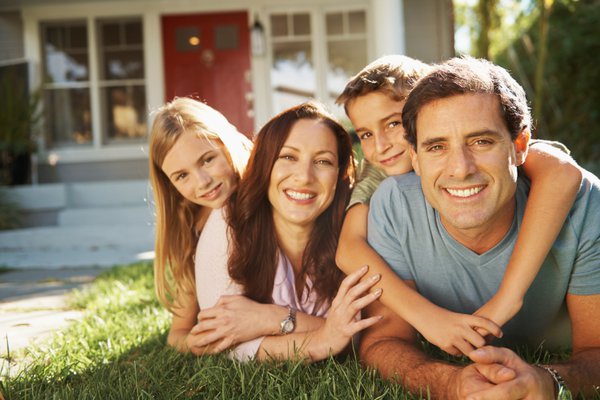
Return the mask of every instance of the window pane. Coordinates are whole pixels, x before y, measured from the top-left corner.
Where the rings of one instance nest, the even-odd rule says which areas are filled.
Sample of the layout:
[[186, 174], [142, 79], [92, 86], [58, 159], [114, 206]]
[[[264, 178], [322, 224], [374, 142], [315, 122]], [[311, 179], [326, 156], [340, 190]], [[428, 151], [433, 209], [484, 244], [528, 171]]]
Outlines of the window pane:
[[144, 79], [143, 51], [139, 50], [122, 50], [120, 51], [108, 51], [104, 53], [104, 79], [108, 80], [119, 79]]
[[72, 24], [68, 26], [64, 26], [42, 25], [42, 34], [44, 69], [44, 75], [46, 83], [58, 83], [87, 81], [89, 77], [88, 54], [86, 47], [81, 48], [69, 47], [70, 44], [78, 45], [79, 39], [75, 41], [69, 39], [74, 32], [79, 32], [78, 34], [83, 43], [87, 43], [87, 36], [84, 23], [79, 24]]
[[145, 86], [121, 86], [105, 88], [102, 89], [103, 109], [107, 110], [105, 118], [108, 122], [107, 134], [105, 139], [112, 140], [123, 138], [139, 138], [146, 136], [146, 107]]
[[45, 120], [49, 136], [50, 146], [69, 144], [84, 145], [91, 145], [92, 141], [91, 124], [90, 97], [88, 89], [50, 89], [45, 91]]
[[142, 36], [142, 27], [141, 23], [136, 21], [137, 22], [132, 22], [126, 23], [124, 27], [125, 35], [125, 44], [137, 44], [141, 45], [143, 41]]
[[310, 21], [309, 14], [294, 14], [293, 19], [294, 35], [310, 35], [311, 30], [310, 27]]
[[366, 19], [364, 11], [355, 11], [353, 12], [349, 12], [349, 27], [350, 33], [366, 33]]
[[87, 30], [85, 26], [75, 25], [70, 27], [69, 31], [69, 47], [72, 49], [80, 49], [87, 50]]
[[340, 13], [333, 14], [326, 14], [326, 27], [327, 35], [334, 35], [343, 34], [343, 15]]
[[100, 25], [101, 27], [101, 37], [103, 46], [117, 46], [121, 44], [119, 24], [115, 23], [105, 23]]
[[273, 64], [271, 70], [271, 78], [273, 94], [273, 108], [275, 113], [308, 99], [316, 96], [316, 81], [315, 72], [312, 55], [311, 45], [309, 41], [280, 44], [274, 44], [273, 51]]
[[271, 31], [273, 37], [284, 36], [288, 36], [288, 30], [287, 15], [271, 15]]
[[344, 88], [348, 80], [364, 67], [367, 62], [367, 55], [366, 42], [364, 39], [356, 40], [332, 41], [328, 43], [328, 70], [327, 75], [328, 89], [330, 97], [335, 98]]

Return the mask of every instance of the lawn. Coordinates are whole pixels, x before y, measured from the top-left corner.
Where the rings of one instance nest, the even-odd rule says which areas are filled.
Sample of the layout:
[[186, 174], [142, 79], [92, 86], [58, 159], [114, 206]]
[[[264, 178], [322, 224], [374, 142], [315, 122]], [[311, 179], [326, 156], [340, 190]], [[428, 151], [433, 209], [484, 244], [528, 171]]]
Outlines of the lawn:
[[[330, 359], [310, 366], [298, 362], [242, 363], [232, 361], [223, 356], [199, 357], [178, 354], [164, 345], [170, 317], [158, 303], [153, 292], [152, 266], [146, 262], [132, 265], [116, 267], [100, 275], [91, 287], [72, 293], [71, 304], [72, 308], [86, 309], [83, 320], [58, 333], [46, 344], [36, 346], [13, 356], [22, 365], [26, 359], [27, 367], [20, 370], [0, 371], [0, 390], [7, 399], [188, 399], [192, 398], [223, 399], [414, 399], [423, 398], [407, 394], [400, 385], [391, 384], [379, 378], [376, 373], [362, 369], [354, 356], [339, 360]], [[523, 354], [531, 361], [545, 362], [553, 356], [540, 350]]]

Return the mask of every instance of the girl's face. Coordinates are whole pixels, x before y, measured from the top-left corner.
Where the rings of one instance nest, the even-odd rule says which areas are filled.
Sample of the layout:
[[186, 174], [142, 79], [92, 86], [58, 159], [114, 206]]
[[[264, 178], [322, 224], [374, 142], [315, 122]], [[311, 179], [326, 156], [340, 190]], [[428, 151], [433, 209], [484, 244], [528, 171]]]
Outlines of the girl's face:
[[271, 172], [268, 197], [272, 206], [275, 225], [288, 224], [312, 227], [317, 219], [329, 206], [334, 198], [338, 174], [338, 154], [336, 137], [329, 127], [317, 120], [301, 119], [294, 124], [287, 139], [282, 148]]
[[174, 186], [184, 198], [198, 205], [213, 208], [220, 208], [237, 187], [238, 177], [232, 167], [221, 143], [198, 136], [192, 131], [185, 131], [167, 154], [161, 168]]

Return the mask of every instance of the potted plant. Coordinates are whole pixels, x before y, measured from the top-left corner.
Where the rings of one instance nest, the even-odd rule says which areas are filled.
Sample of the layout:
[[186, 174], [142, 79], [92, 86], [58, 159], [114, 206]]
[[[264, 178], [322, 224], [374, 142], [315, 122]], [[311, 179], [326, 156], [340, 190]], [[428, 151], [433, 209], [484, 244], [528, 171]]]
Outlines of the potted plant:
[[29, 93], [27, 78], [27, 64], [21, 63], [0, 68], [0, 96], [2, 103], [0, 110], [0, 185], [13, 185], [29, 183], [31, 164], [30, 157], [36, 147], [36, 142], [32, 132], [32, 128], [42, 115], [39, 109], [40, 101], [40, 90]]

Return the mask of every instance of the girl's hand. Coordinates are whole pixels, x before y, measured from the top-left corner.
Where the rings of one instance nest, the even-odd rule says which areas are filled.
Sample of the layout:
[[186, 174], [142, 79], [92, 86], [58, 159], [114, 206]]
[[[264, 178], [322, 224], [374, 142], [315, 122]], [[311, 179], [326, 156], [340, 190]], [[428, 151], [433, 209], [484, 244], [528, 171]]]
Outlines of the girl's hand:
[[491, 335], [498, 337], [502, 337], [502, 332], [499, 326], [492, 321], [480, 316], [471, 315], [452, 312], [436, 306], [432, 304], [432, 308], [423, 312], [419, 327], [415, 327], [429, 342], [437, 346], [444, 351], [454, 356], [467, 355], [474, 350], [483, 346], [486, 344], [486, 336]]
[[333, 300], [324, 325], [316, 331], [314, 340], [317, 345], [317, 350], [311, 352], [311, 359], [316, 360], [324, 359], [331, 354], [338, 354], [349, 344], [353, 336], [358, 332], [373, 325], [380, 320], [382, 316], [374, 316], [363, 320], [358, 319], [359, 313], [362, 309], [381, 297], [382, 290], [378, 289], [369, 294], [369, 290], [381, 279], [379, 273], [359, 283], [360, 279], [367, 273], [369, 267], [365, 266], [349, 275], [343, 280], [336, 296]]
[[227, 295], [221, 297], [215, 306], [200, 311], [198, 315], [198, 322], [192, 329], [189, 335], [200, 335], [195, 341], [195, 346], [204, 346], [214, 344], [209, 353], [218, 353], [240, 343], [254, 339], [264, 335], [272, 334], [277, 331], [277, 321], [283, 319], [283, 311], [278, 320], [278, 307], [268, 304], [261, 304], [240, 295]]

